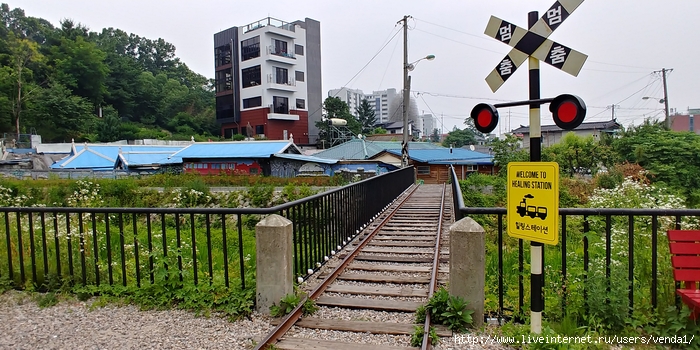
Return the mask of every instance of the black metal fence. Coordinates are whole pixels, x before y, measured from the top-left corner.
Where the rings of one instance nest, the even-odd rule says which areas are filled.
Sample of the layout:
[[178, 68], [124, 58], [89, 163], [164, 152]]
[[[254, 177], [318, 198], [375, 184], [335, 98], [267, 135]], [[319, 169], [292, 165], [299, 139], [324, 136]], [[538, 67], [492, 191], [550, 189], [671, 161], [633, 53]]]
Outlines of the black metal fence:
[[196, 283], [224, 283], [227, 287], [238, 282], [243, 290], [252, 277], [253, 267], [249, 262], [255, 255], [254, 226], [263, 215], [279, 214], [293, 221], [295, 275], [306, 277], [309, 271], [318, 269], [332, 253], [348, 243], [354, 235], [414, 182], [413, 168], [406, 168], [292, 202], [270, 208], [96, 208], [0, 207], [0, 230], [4, 229], [4, 246], [0, 243], [0, 276], [12, 280], [18, 287], [30, 282], [37, 286], [45, 286], [57, 280], [64, 281], [68, 278], [77, 283], [98, 285], [102, 283], [140, 286], [144, 283], [152, 283], [176, 268], [181, 280], [187, 279]]
[[[546, 312], [564, 315], [571, 311], [614, 317], [627, 318], [635, 312], [647, 312], [662, 306], [677, 303], [670, 259], [666, 230], [697, 228], [700, 217], [700, 209], [612, 209], [590, 208], [560, 208], [560, 243], [556, 246], [545, 246], [543, 257], [544, 267]], [[507, 208], [469, 208], [464, 206], [461, 189], [453, 169], [451, 176], [456, 220], [469, 216], [481, 224], [487, 232], [487, 292], [492, 291], [496, 298], [487, 299], [487, 308], [495, 311], [495, 316], [520, 318], [528, 305], [525, 295], [529, 294], [529, 286], [524, 283], [524, 277], [531, 274], [525, 269], [530, 260], [530, 251], [524, 249], [523, 240], [504, 236]]]

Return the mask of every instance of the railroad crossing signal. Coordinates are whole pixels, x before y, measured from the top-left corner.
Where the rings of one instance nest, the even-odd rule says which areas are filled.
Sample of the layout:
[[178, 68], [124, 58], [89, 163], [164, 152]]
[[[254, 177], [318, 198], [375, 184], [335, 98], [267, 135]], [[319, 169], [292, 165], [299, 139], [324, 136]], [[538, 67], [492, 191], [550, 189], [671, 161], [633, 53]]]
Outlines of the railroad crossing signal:
[[582, 99], [574, 95], [564, 94], [556, 97], [550, 104], [549, 108], [552, 113], [555, 124], [562, 129], [567, 130], [572, 130], [579, 126], [584, 120], [586, 112], [586, 106]]
[[[572, 130], [579, 126], [584, 120], [586, 113], [586, 106], [582, 99], [575, 95], [563, 94], [553, 98], [537, 100], [541, 103], [550, 103], [549, 108], [552, 114], [555, 124], [562, 129], [567, 130]], [[474, 121], [475, 128], [481, 133], [488, 134], [495, 129], [499, 120], [498, 107], [514, 106], [530, 104], [536, 101], [528, 100], [494, 105], [483, 103], [477, 104], [471, 111], [470, 116]]]
[[499, 89], [503, 84], [530, 56], [549, 64], [572, 75], [577, 76], [587, 57], [587, 55], [546, 38], [565, 21], [569, 16], [584, 0], [557, 0], [529, 31], [491, 15], [484, 34], [507, 44], [513, 48], [491, 73], [487, 76], [486, 81], [493, 92]]
[[488, 104], [482, 103], [475, 106], [470, 113], [471, 117], [474, 121], [475, 128], [481, 133], [488, 134], [495, 129], [496, 125], [497, 127], [499, 117], [498, 112], [495, 106]]

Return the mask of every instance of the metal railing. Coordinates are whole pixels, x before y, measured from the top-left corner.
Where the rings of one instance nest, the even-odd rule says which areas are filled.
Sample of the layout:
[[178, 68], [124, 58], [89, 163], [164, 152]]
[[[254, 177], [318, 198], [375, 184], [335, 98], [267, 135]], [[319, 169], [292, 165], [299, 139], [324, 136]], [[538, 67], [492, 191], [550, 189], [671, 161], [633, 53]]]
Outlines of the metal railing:
[[288, 51], [286, 48], [277, 47], [273, 45], [269, 46], [267, 50], [268, 54], [284, 57], [294, 59], [296, 59], [295, 54], [296, 53]]
[[262, 215], [279, 214], [293, 221], [294, 259], [295, 276], [308, 277], [310, 271], [316, 271], [336, 251], [340, 250], [355, 234], [413, 183], [413, 168], [407, 168], [378, 176], [306, 198], [269, 208], [96, 208], [0, 207], [0, 250], [0, 278], [9, 278], [17, 286], [25, 286], [29, 281], [38, 287], [66, 278], [85, 285], [98, 285], [102, 283], [140, 286], [145, 283], [152, 283], [170, 269], [177, 269], [181, 280], [187, 280], [195, 283], [224, 283], [228, 288], [233, 281], [239, 281], [242, 289], [246, 289], [247, 278], [252, 278], [252, 266], [246, 263], [255, 253], [254, 225]]
[[[588, 313], [595, 299], [608, 306], [616, 303], [623, 317], [631, 317], [634, 311], [658, 308], [662, 299], [666, 305], [677, 303], [674, 292], [676, 287], [672, 277], [666, 230], [695, 228], [700, 217], [700, 209], [630, 209], [608, 208], [560, 208], [560, 241], [558, 245], [545, 247], [550, 258], [544, 259], [545, 293], [550, 295], [545, 301], [556, 305], [558, 310], [545, 308], [545, 312], [559, 312], [563, 315], [567, 315], [567, 306], [576, 303]], [[489, 241], [496, 246], [496, 251], [489, 251], [487, 242], [487, 290], [497, 290], [497, 301], [492, 303], [491, 310], [496, 309], [494, 316], [520, 318], [526, 310], [525, 296], [530, 291], [523, 278], [530, 273], [524, 269], [529, 257], [529, 250], [524, 250], [523, 239], [517, 239], [517, 253], [514, 249], [516, 238], [504, 237], [504, 218], [507, 214], [507, 208], [465, 207], [460, 186], [455, 173], [451, 167], [451, 176], [456, 221], [468, 215], [484, 226]], [[505, 299], [517, 296], [517, 301]], [[626, 295], [610, 295], [616, 292]]]

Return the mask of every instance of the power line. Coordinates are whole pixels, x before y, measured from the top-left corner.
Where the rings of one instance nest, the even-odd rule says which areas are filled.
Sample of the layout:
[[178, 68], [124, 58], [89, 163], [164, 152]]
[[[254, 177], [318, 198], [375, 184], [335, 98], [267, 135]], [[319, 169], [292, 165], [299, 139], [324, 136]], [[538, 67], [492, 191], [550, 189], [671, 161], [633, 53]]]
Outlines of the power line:
[[[620, 87], [607, 92], [599, 97], [593, 99], [593, 100], [597, 100], [601, 98], [606, 97], [612, 93], [613, 92], [620, 90], [637, 82], [641, 80], [650, 76], [652, 74], [645, 74], [645, 75], [635, 80]], [[650, 85], [652, 83], [650, 83], [645, 86], [645, 87]]]
[[379, 50], [352, 78], [344, 85], [342, 86], [347, 86], [353, 80], [374, 60], [383, 50], [401, 31], [402, 30], [397, 30], [396, 32]]
[[[489, 38], [485, 37], [482, 33], [476, 34], [463, 31], [439, 24], [434, 23], [421, 19], [414, 18], [414, 20], [422, 22], [459, 33], [477, 38], [481, 40], [485, 40], [490, 42], [494, 42]], [[604, 62], [592, 60], [587, 60], [587, 62], [598, 64], [621, 67], [638, 69], [642, 69], [646, 71], [656, 68], [652, 67], [645, 67], [635, 66]], [[502, 53], [485, 49], [451, 39], [432, 33], [418, 29], [415, 30], [426, 32], [425, 33], [433, 35], [468, 46], [487, 51], [501, 54]], [[633, 72], [613, 71], [599, 70], [587, 68], [582, 68], [585, 70], [599, 71], [603, 72], [624, 73], [642, 73], [640, 72]]]
[[494, 53], [501, 55], [503, 54], [502, 52], [486, 49], [482, 47], [477, 46], [459, 41], [446, 37], [433, 33], [429, 32], [419, 29], [414, 29], [417, 31], [422, 32], [450, 41], [476, 49]]
[[491, 40], [493, 39], [484, 37], [483, 34], [478, 35], [466, 32], [452, 28], [442, 25], [430, 22], [420, 19], [418, 19], [414, 18], [414, 20], [422, 22], [439, 27], [457, 32], [463, 34], [471, 36], [479, 39], [484, 40], [491, 42], [493, 41]]
[[[331, 97], [335, 97], [339, 94], [342, 87], [346, 87], [375, 59], [386, 47], [402, 30], [399, 29], [386, 42], [364, 66], [345, 84]], [[309, 115], [312, 115], [323, 109], [323, 104], [312, 113], [309, 113]]]
[[631, 74], [635, 74], [644, 73], [646, 72], [640, 71], [621, 71], [603, 70], [587, 68], [582, 68], [583, 70], [592, 71], [602, 72], [613, 73]]
[[399, 40], [396, 40], [393, 48], [383, 75], [380, 81], [379, 86], [376, 90], [380, 90], [381, 86], [386, 75], [392, 62], [391, 63], [391, 59], [392, 59], [397, 46], [398, 46]]
[[413, 91], [418, 93], [436, 97], [457, 98], [463, 99], [484, 100], [496, 101], [503, 102], [513, 102], [513, 100], [498, 99], [483, 97], [466, 96], [462, 95], [445, 94], [432, 92], [412, 90]]
[[600, 61], [588, 60], [587, 62], [599, 64], [614, 66], [624, 67], [629, 68], [642, 69], [647, 70], [654, 69], [656, 68], [648, 67], [643, 67], [626, 65], [611, 63], [602, 62]]

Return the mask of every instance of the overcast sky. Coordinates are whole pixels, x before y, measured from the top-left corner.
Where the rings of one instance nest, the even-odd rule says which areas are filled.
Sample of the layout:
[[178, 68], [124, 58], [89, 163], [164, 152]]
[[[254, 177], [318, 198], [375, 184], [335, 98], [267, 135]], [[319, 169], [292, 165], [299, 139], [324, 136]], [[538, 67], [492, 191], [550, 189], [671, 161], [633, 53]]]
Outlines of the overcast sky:
[[[28, 16], [45, 18], [57, 26], [62, 19], [71, 19], [86, 26], [92, 31], [113, 27], [151, 39], [161, 38], [175, 45], [177, 56], [193, 70], [209, 78], [214, 76], [213, 34], [233, 26], [242, 26], [269, 16], [289, 22], [307, 17], [321, 21], [322, 70], [324, 99], [328, 90], [344, 86], [369, 92], [389, 88], [402, 89], [402, 36], [398, 22], [405, 14], [413, 17], [409, 22], [409, 62], [431, 54], [437, 57], [432, 61], [422, 61], [411, 74], [413, 94], [421, 111], [434, 114], [450, 131], [455, 125], [461, 128], [472, 107], [481, 102], [495, 103], [527, 99], [528, 74], [526, 63], [494, 94], [484, 80], [511, 48], [483, 34], [489, 18], [493, 15], [522, 27], [527, 27], [527, 12], [538, 11], [541, 17], [555, 0], [391, 0], [242, 1], [238, 0], [15, 0], [7, 2], [11, 8], [21, 7]], [[589, 107], [585, 122], [611, 120], [613, 104], [617, 120], [625, 125], [638, 124], [646, 117], [663, 118], [663, 105], [652, 99], [643, 100], [644, 95], [661, 99], [664, 93], [660, 73], [652, 73], [665, 68], [674, 70], [667, 75], [669, 107], [685, 114], [689, 108], [700, 108], [700, 45], [697, 34], [697, 16], [700, 12], [700, 0], [586, 0], [549, 38], [589, 56], [577, 78], [545, 64], [541, 65], [541, 96], [545, 98], [567, 93], [579, 95]], [[502, 120], [496, 130], [502, 132], [528, 124], [526, 106], [500, 110]], [[546, 107], [542, 111], [542, 125], [554, 124]]]

